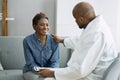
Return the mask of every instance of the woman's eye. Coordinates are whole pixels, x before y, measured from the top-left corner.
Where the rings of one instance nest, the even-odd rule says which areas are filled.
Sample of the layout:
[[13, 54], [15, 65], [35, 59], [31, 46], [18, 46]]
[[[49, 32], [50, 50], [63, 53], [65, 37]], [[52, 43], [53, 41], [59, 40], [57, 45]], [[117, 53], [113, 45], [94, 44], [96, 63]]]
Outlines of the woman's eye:
[[39, 26], [44, 26], [44, 24], [39, 24]]
[[48, 26], [48, 24], [39, 24], [39, 26]]

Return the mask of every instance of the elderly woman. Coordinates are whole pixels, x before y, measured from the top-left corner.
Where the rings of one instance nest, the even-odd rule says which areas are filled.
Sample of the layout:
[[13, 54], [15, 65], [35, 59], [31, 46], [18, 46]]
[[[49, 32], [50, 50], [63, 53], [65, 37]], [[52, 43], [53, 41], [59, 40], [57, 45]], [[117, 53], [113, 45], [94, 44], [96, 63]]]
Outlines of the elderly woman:
[[33, 28], [35, 31], [36, 32], [24, 38], [23, 44], [24, 50], [24, 54], [26, 62], [26, 63], [23, 69], [23, 76], [25, 80], [34, 80], [39, 78], [43, 78], [38, 74], [41, 68], [52, 68], [59, 67], [59, 47], [57, 42], [53, 39], [49, 33], [48, 34], [49, 28], [48, 17], [43, 13], [39, 13], [35, 15], [32, 21], [33, 27]]

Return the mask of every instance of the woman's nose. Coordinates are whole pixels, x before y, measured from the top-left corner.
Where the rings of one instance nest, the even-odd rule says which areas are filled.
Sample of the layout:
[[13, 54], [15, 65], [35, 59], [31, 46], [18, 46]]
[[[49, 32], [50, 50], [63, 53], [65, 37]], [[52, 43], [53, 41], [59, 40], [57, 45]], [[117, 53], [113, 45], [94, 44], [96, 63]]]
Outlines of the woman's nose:
[[47, 29], [48, 29], [48, 25], [44, 25], [44, 28]]

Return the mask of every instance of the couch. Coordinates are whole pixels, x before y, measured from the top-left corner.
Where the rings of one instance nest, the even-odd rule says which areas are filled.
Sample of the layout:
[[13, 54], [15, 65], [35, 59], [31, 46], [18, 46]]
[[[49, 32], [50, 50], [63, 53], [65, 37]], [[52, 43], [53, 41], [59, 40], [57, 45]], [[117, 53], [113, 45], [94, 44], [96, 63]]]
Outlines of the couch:
[[108, 68], [104, 74], [103, 79], [101, 80], [120, 80], [120, 51], [119, 54], [117, 58], [115, 60]]
[[[22, 69], [25, 63], [24, 55], [23, 50], [23, 40], [24, 36], [0, 36], [0, 59], [2, 66], [4, 70], [0, 71], [0, 80], [23, 80], [22, 71]], [[64, 47], [61, 43], [60, 45], [60, 67], [65, 67], [68, 60], [70, 56], [71, 50], [69, 49], [64, 48]]]
[[[24, 55], [23, 50], [23, 38], [25, 37], [21, 36], [0, 36], [0, 61], [4, 69], [5, 70], [0, 71], [0, 80], [23, 80], [22, 71], [22, 69], [25, 63]], [[116, 59], [114, 63], [109, 67], [104, 76], [102, 80], [118, 80], [118, 76], [120, 72], [120, 58]], [[69, 60], [72, 50], [68, 49], [63, 46], [63, 44], [60, 44], [60, 67], [65, 67], [68, 60]]]

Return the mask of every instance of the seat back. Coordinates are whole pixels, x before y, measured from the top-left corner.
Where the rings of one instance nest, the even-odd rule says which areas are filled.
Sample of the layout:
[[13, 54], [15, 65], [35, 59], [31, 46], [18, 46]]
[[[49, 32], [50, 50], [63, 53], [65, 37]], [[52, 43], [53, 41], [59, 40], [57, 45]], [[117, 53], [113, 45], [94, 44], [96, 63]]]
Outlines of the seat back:
[[65, 47], [64, 46], [64, 45], [60, 43], [59, 45], [60, 49], [60, 67], [62, 68], [67, 66], [67, 63], [71, 55], [71, 49], [69, 49]]
[[[23, 41], [24, 37], [22, 36], [0, 36], [0, 60], [4, 69], [22, 69], [25, 64], [25, 61], [23, 47]], [[66, 66], [71, 54], [71, 50], [66, 48], [63, 44], [59, 44], [60, 50], [60, 67], [64, 67]]]
[[23, 38], [25, 37], [21, 36], [0, 36], [0, 49], [1, 49], [0, 53], [0, 57], [1, 63], [4, 69], [22, 69], [25, 63], [24, 55], [23, 48]]
[[109, 67], [106, 71], [104, 76], [102, 80], [118, 80], [118, 77], [120, 73], [120, 52], [118, 56], [115, 60]]

